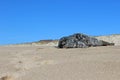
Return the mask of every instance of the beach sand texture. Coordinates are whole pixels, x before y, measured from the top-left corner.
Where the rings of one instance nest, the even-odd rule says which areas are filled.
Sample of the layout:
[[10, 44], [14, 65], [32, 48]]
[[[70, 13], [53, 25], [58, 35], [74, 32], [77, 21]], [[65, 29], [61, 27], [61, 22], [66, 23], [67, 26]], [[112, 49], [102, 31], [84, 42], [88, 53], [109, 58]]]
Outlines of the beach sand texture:
[[113, 46], [95, 47], [86, 48], [66, 49], [59, 49], [52, 46], [19, 46], [15, 45], [13, 46], [1, 46], [0, 49], [0, 80], [120, 80], [120, 46]]

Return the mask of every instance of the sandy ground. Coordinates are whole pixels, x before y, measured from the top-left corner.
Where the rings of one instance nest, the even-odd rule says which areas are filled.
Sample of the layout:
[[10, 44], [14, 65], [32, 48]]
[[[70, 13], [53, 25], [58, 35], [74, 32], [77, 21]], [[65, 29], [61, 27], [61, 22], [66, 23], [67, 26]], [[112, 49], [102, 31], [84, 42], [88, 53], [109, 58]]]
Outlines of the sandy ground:
[[96, 37], [97, 39], [105, 41], [112, 43], [115, 43], [115, 45], [120, 45], [120, 34], [118, 35], [112, 35], [104, 36], [100, 36]]
[[67, 49], [58, 49], [54, 47], [42, 46], [2, 46], [4, 47], [0, 47], [0, 80], [120, 80], [120, 46], [116, 46], [98, 47], [85, 48]]

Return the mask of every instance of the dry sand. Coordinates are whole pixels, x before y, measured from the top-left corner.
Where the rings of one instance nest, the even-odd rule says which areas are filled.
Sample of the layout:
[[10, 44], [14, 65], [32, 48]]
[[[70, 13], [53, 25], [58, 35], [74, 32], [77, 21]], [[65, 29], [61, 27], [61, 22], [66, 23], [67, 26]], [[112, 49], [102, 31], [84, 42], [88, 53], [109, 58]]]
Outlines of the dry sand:
[[102, 36], [95, 37], [97, 38], [97, 39], [106, 41], [111, 43], [115, 43], [115, 45], [120, 45], [120, 34], [117, 35], [113, 34], [115, 35]]
[[50, 46], [1, 46], [0, 49], [0, 80], [120, 80], [120, 46], [115, 46], [97, 47], [86, 48], [66, 49], [58, 49], [54, 47]]

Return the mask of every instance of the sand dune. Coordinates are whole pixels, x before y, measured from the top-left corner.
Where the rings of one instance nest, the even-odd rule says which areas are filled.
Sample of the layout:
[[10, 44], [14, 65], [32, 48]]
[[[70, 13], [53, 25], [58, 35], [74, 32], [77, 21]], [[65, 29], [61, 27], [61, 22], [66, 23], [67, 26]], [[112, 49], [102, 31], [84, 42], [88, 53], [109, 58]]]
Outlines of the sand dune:
[[66, 49], [58, 49], [52, 46], [28, 46], [19, 46], [15, 45], [13, 46], [1, 46], [0, 49], [0, 76], [1, 80], [120, 80], [120, 46], [115, 46], [97, 47], [86, 48]]
[[97, 39], [106, 41], [111, 43], [115, 43], [115, 45], [120, 45], [120, 35], [110, 35], [106, 36], [102, 36], [96, 37]]

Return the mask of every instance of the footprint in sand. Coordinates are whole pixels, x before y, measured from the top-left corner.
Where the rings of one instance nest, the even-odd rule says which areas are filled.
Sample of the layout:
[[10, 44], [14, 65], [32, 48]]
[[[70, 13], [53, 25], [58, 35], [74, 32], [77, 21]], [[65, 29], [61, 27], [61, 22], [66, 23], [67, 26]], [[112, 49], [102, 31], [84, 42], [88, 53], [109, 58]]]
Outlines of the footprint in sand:
[[0, 80], [14, 80], [16, 79], [12, 76], [4, 76], [0, 78]]
[[[31, 51], [25, 51], [27, 52], [22, 52], [18, 53], [20, 52], [14, 53], [12, 54], [15, 55], [11, 58], [10, 63], [11, 64], [12, 64], [14, 69], [16, 70], [12, 72], [6, 72], [2, 74], [1, 73], [0, 80], [15, 80], [19, 78], [19, 79], [23, 76], [24, 76], [29, 73], [32, 69], [39, 68], [42, 66], [48, 65], [52, 65], [56, 64], [56, 61], [51, 59], [45, 59], [39, 55], [33, 54], [32, 55]], [[12, 76], [7, 76], [7, 75], [11, 75]]]

